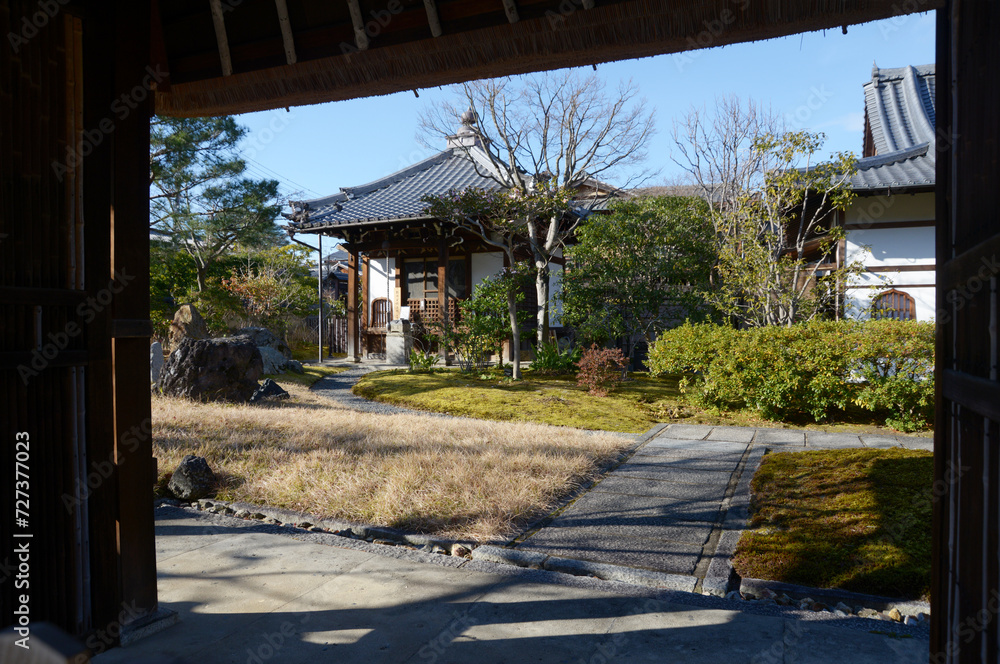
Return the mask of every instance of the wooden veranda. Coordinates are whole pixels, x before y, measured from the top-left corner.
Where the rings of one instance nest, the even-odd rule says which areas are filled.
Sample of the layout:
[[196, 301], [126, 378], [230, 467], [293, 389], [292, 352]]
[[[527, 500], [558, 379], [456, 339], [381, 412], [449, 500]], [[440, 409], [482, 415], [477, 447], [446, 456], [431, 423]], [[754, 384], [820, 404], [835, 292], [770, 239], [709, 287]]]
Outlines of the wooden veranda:
[[[0, 465], [4, 509], [0, 517], [0, 613], [9, 625], [18, 599], [8, 571], [16, 533], [32, 533], [31, 620], [48, 620], [81, 637], [113, 634], [111, 641], [158, 617], [150, 487], [153, 481], [148, 383], [148, 138], [151, 113], [187, 116], [235, 113], [387, 93], [466, 80], [686, 50], [706, 27], [726, 19], [712, 37], [712, 46], [856, 24], [912, 11], [938, 10], [937, 286], [939, 307], [932, 662], [996, 662], [1000, 624], [993, 609], [1000, 589], [998, 542], [1000, 511], [1000, 400], [997, 273], [1000, 248], [997, 87], [993, 78], [1000, 62], [1000, 5], [979, 0], [707, 1], [658, 0], [427, 0], [423, 2], [218, 0], [1, 0], [0, 10], [0, 211], [0, 403], [6, 457]], [[15, 440], [30, 439], [31, 517], [27, 525], [15, 521]]]

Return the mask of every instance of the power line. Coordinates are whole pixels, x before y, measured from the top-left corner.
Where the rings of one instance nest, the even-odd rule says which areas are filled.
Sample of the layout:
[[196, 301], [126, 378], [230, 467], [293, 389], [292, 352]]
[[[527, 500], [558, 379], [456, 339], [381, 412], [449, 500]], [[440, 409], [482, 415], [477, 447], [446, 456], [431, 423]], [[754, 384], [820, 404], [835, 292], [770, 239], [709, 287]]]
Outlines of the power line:
[[[323, 195], [307, 187], [278, 173], [272, 169], [253, 159], [247, 157], [246, 160], [253, 163], [256, 167], [256, 171], [262, 171], [265, 176], [269, 179], [273, 177], [293, 185], [301, 190], [312, 193], [318, 198]], [[272, 175], [267, 175], [269, 173]]]

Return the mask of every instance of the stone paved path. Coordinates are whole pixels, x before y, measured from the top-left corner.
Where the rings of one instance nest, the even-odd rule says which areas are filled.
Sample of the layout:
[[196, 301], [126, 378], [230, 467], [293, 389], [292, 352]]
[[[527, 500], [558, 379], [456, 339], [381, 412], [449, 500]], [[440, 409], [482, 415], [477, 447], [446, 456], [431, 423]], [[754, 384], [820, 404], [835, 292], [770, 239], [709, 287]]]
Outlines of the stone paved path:
[[871, 447], [905, 447], [911, 449], [933, 449], [930, 438], [874, 436], [789, 430], [681, 425], [665, 426], [638, 449], [635, 454], [560, 513], [549, 523], [518, 545], [518, 549], [558, 556], [703, 578], [713, 555], [730, 502], [744, 476], [752, 477], [765, 449], [779, 451]]

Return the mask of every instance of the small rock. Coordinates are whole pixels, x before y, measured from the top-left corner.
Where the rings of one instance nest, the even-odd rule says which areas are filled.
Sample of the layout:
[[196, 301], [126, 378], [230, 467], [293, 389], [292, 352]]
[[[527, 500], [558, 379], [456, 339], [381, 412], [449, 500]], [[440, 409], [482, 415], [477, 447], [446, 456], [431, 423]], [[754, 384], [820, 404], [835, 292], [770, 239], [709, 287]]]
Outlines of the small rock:
[[816, 612], [829, 611], [830, 607], [822, 602], [814, 602], [810, 607], [811, 610]]
[[902, 615], [897, 608], [893, 607], [890, 611], [886, 612], [887, 617], [888, 617], [894, 621], [899, 622], [903, 619]]
[[252, 405], [267, 399], [288, 399], [290, 395], [287, 391], [270, 378], [264, 380], [260, 387], [255, 390], [249, 401]]
[[879, 613], [873, 609], [869, 608], [862, 608], [857, 611], [857, 616], [864, 618], [878, 618]]
[[903, 618], [903, 623], [908, 626], [913, 626], [917, 625], [921, 621], [919, 621], [913, 616], [908, 615]]
[[250, 518], [253, 519], [258, 520], [262, 520], [266, 518], [264, 514], [259, 512], [255, 512], [250, 514]]
[[467, 558], [471, 556], [472, 551], [467, 547], [463, 545], [453, 545], [451, 555], [459, 557]]
[[313, 532], [326, 532], [324, 529], [318, 526], [313, 526], [307, 529], [310, 531]]
[[247, 510], [240, 510], [235, 512], [235, 517], [240, 518], [246, 519], [250, 517], [250, 512]]
[[441, 554], [448, 555], [448, 551], [443, 547], [435, 544], [432, 549], [432, 553], [437, 554]]
[[783, 593], [776, 598], [776, 602], [780, 605], [787, 606], [793, 604], [793, 601], [787, 594]]
[[849, 614], [853, 613], [852, 609], [849, 606], [842, 602], [840, 602], [835, 605], [834, 609], [844, 613]]
[[395, 545], [395, 542], [389, 541], [391, 540], [381, 539], [373, 539], [371, 543], [384, 545], [391, 546]]
[[428, 543], [420, 547], [419, 551], [426, 553], [432, 553], [434, 548], [430, 543]]
[[315, 525], [310, 522], [306, 521], [301, 521], [303, 522], [298, 523], [297, 526], [304, 529], [308, 529], [314, 526], [312, 525]]
[[777, 593], [769, 588], [765, 588], [761, 590], [759, 595], [761, 599], [776, 599]]
[[810, 608], [816, 601], [811, 598], [807, 597], [799, 601], [798, 606], [802, 609], [806, 609]]
[[739, 592], [734, 590], [729, 592], [725, 594], [725, 599], [732, 600], [738, 600], [743, 599]]
[[920, 612], [915, 615], [916, 620], [923, 622], [929, 621], [929, 616], [922, 612]]
[[226, 507], [223, 507], [221, 513], [227, 515], [235, 515], [235, 510], [228, 506], [224, 506]]
[[833, 614], [839, 617], [848, 617], [849, 614], [841, 610], [837, 609], [833, 610]]
[[216, 479], [215, 475], [204, 458], [192, 455], [186, 455], [174, 471], [168, 484], [168, 488], [173, 495], [183, 500], [197, 500], [212, 492]]
[[265, 523], [279, 525], [281, 525], [281, 521], [272, 517], [270, 517], [265, 519]]
[[300, 374], [304, 374], [304, 368], [300, 361], [294, 360], [288, 360], [287, 364], [287, 368], [295, 373]]

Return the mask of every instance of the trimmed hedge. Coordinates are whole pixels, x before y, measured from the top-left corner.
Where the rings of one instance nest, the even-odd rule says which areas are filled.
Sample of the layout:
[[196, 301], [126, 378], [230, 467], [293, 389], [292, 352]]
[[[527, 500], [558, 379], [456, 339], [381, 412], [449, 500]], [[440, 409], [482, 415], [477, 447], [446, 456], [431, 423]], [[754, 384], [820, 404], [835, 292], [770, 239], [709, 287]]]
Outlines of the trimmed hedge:
[[887, 320], [868, 321], [813, 321], [788, 327], [765, 327], [740, 330], [717, 325], [689, 323], [663, 333], [651, 347], [647, 363], [652, 373], [687, 374], [684, 384], [700, 383], [699, 399], [705, 405], [723, 408], [749, 408], [770, 419], [782, 419], [806, 413], [819, 422], [829, 417], [834, 410], [844, 410], [851, 403], [885, 416], [886, 425], [908, 432], [926, 427], [933, 414], [934, 324]]

